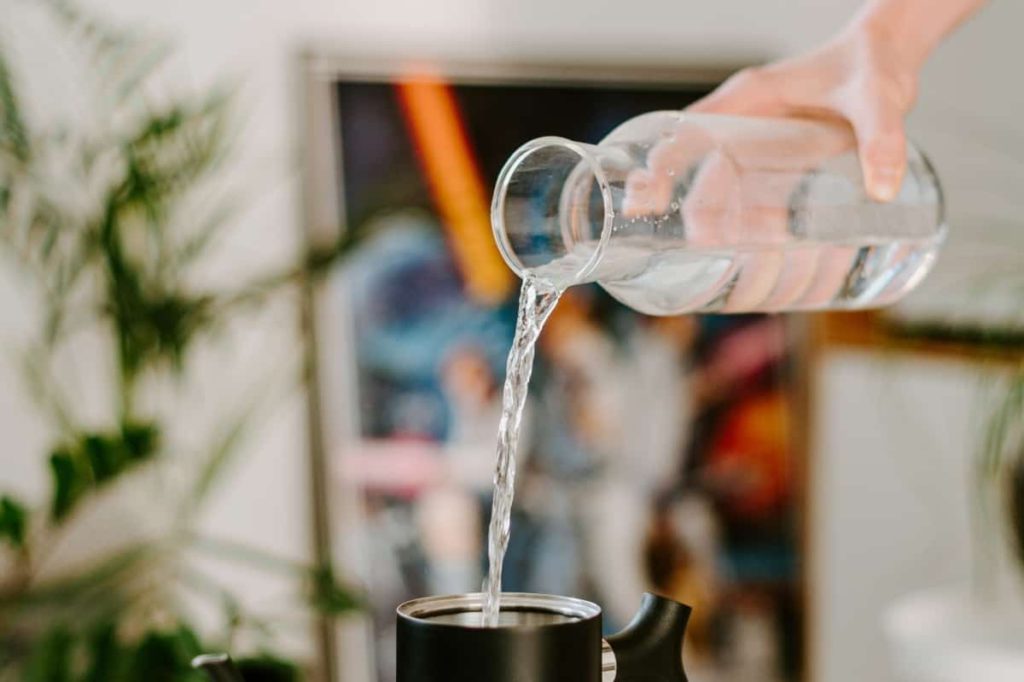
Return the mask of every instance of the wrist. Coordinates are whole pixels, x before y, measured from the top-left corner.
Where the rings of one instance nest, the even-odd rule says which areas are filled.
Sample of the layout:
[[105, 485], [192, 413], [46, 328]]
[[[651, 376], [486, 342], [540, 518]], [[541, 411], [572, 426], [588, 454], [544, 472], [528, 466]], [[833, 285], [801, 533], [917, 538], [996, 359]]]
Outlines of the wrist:
[[989, 0], [869, 0], [851, 23], [851, 29], [862, 33], [878, 45], [884, 45], [888, 53], [901, 60], [903, 68], [919, 71], [929, 56], [946, 36], [986, 4]]
[[919, 72], [930, 55], [937, 45], [941, 36], [918, 21], [916, 25], [910, 2], [874, 2], [868, 4], [863, 12], [853, 19], [848, 29], [868, 45], [885, 54], [899, 71], [913, 77]]

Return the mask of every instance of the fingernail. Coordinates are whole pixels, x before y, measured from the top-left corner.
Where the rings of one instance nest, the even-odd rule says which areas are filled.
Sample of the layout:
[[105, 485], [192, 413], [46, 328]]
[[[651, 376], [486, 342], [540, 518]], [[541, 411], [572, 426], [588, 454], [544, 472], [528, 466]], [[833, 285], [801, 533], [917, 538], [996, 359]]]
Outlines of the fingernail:
[[900, 178], [897, 170], [886, 168], [877, 170], [873, 175], [870, 190], [872, 195], [879, 201], [890, 201], [895, 198], [899, 191], [900, 187]]

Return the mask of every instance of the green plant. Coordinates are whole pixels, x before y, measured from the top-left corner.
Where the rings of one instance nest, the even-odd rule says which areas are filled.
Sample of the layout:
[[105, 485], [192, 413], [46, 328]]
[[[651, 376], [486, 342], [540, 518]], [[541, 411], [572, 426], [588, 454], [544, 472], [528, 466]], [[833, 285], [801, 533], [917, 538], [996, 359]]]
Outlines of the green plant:
[[[54, 429], [53, 445], [39, 458], [50, 474], [50, 498], [42, 504], [0, 491], [0, 566], [10, 566], [0, 576], [0, 680], [103, 682], [198, 679], [187, 663], [200, 651], [225, 647], [243, 630], [272, 648], [273, 620], [246, 611], [237, 597], [186, 560], [187, 552], [210, 552], [295, 577], [304, 586], [303, 601], [312, 608], [333, 615], [359, 607], [358, 599], [336, 581], [330, 566], [307, 566], [197, 535], [195, 515], [236, 450], [260, 404], [235, 414], [189, 464], [187, 481], [169, 501], [173, 523], [159, 535], [133, 540], [69, 572], [45, 572], [55, 546], [75, 531], [77, 517], [116, 488], [132, 487], [180, 456], [167, 415], [146, 398], [152, 386], [180, 386], [193, 351], [245, 310], [350, 252], [359, 235], [351, 235], [328, 250], [308, 254], [300, 265], [226, 291], [196, 286], [196, 270], [209, 255], [230, 211], [230, 204], [208, 187], [230, 154], [230, 94], [223, 88], [181, 97], [162, 97], [153, 77], [170, 52], [166, 43], [110, 28], [62, 0], [45, 0], [46, 12], [83, 53], [96, 84], [96, 126], [33, 126], [23, 108], [9, 58], [0, 44], [0, 246], [31, 282], [43, 315], [25, 354], [26, 383]], [[87, 338], [100, 338], [108, 352], [112, 403], [102, 419], [84, 417], [64, 377], [68, 351]], [[177, 596], [180, 587], [214, 601], [224, 613], [225, 631], [207, 642], [201, 639]], [[297, 665], [265, 652], [240, 664], [269, 680], [297, 679]]]
[[986, 421], [977, 466], [982, 518], [986, 528], [993, 529], [996, 543], [1007, 543], [1016, 560], [1022, 580], [1024, 580], [1024, 362], [1016, 366], [1006, 385], [1000, 388], [993, 407]]

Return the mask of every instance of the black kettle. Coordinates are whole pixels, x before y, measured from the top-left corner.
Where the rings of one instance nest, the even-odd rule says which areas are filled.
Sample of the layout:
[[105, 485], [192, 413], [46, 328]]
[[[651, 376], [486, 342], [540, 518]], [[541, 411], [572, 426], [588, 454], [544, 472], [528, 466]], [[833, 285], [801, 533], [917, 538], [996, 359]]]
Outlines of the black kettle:
[[[481, 626], [483, 595], [475, 594], [420, 598], [398, 606], [397, 682], [687, 682], [681, 656], [685, 630], [691, 610], [688, 606], [648, 593], [643, 596], [641, 607], [630, 624], [620, 632], [602, 640], [601, 609], [593, 603], [569, 597], [519, 593], [503, 593], [499, 623], [495, 628]], [[227, 654], [197, 656], [192, 665], [205, 671], [213, 682], [245, 682]]]
[[665, 682], [687, 682], [681, 656], [685, 630], [691, 611], [690, 607], [650, 593], [644, 595], [639, 611], [624, 630], [602, 641], [601, 608], [590, 602], [569, 597], [503, 592], [498, 627], [481, 627], [482, 594], [419, 598], [398, 607], [397, 658], [397, 682]]

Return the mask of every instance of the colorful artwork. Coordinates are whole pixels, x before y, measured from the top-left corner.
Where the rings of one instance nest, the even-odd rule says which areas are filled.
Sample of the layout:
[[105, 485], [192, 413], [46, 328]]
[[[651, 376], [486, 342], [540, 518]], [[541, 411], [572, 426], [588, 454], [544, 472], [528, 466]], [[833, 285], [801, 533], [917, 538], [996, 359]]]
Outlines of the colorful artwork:
[[[505, 570], [505, 589], [581, 596], [602, 604], [609, 632], [633, 614], [643, 590], [654, 590], [695, 605], [686, 663], [697, 680], [798, 680], [802, 656], [801, 542], [791, 400], [791, 343], [780, 317], [649, 318], [627, 310], [594, 285], [569, 291], [541, 338], [525, 424], [512, 538]], [[366, 562], [365, 580], [373, 610], [378, 679], [393, 680], [393, 608], [408, 597], [479, 590], [485, 565], [485, 538], [504, 363], [512, 333], [518, 282], [501, 260], [492, 242], [488, 217], [490, 189], [503, 161], [520, 143], [546, 133], [596, 142], [620, 122], [647, 110], [683, 108], [711, 86], [608, 85], [592, 82], [470, 83], [430, 76], [370, 82], [343, 78], [336, 85], [345, 224], [371, 234], [335, 292], [349, 307], [360, 434], [359, 445], [337, 454], [337, 470], [360, 490]]]

